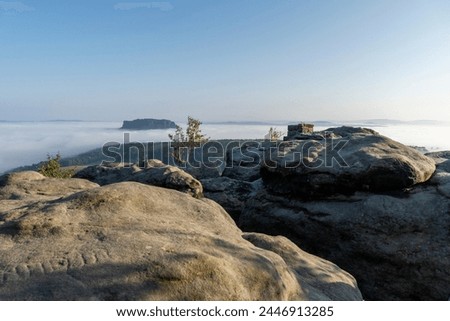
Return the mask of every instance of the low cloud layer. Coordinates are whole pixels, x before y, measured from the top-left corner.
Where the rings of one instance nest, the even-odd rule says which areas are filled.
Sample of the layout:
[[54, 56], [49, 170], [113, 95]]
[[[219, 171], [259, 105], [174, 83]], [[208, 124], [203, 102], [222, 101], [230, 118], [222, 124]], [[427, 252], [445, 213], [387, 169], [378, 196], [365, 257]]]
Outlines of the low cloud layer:
[[32, 11], [35, 9], [21, 2], [17, 1], [0, 1], [0, 11], [7, 12], [16, 12], [21, 13], [25, 12]]
[[174, 6], [169, 2], [121, 2], [114, 5], [114, 9], [119, 10], [123, 10], [125, 11], [139, 9], [158, 9], [162, 11], [168, 11], [173, 10]]
[[[155, 142], [168, 141], [168, 134], [175, 130], [128, 131], [118, 130], [122, 126], [122, 122], [4, 122], [0, 122], [0, 173], [20, 166], [33, 164], [45, 160], [48, 153], [54, 155], [59, 152], [65, 157], [72, 156], [96, 148], [101, 148], [105, 143], [112, 142], [122, 143], [124, 139], [124, 132], [130, 132], [130, 142]], [[226, 125], [212, 125], [204, 124], [202, 128], [202, 132], [213, 139], [227, 138], [234, 139], [245, 137], [250, 139], [257, 138], [263, 138], [270, 125], [250, 126]], [[182, 127], [186, 129], [186, 124], [179, 123]]]
[[[4, 171], [24, 165], [30, 165], [45, 160], [48, 152], [54, 156], [58, 151], [65, 157], [72, 156], [96, 148], [101, 148], [105, 143], [112, 142], [122, 143], [124, 139], [124, 133], [129, 131], [118, 130], [122, 126], [121, 122], [0, 122], [0, 174]], [[416, 125], [373, 125], [364, 127], [372, 128], [384, 135], [407, 145], [423, 146], [431, 150], [435, 148], [443, 150], [450, 150], [450, 126]], [[279, 125], [269, 125], [202, 124], [202, 132], [212, 139], [262, 139], [270, 127], [275, 127], [283, 131], [286, 127]], [[130, 142], [152, 142], [168, 141], [168, 133], [174, 133], [173, 129], [167, 130], [137, 131], [130, 132]], [[315, 130], [324, 130], [328, 127], [316, 126]], [[186, 129], [186, 124], [179, 123], [182, 127]]]

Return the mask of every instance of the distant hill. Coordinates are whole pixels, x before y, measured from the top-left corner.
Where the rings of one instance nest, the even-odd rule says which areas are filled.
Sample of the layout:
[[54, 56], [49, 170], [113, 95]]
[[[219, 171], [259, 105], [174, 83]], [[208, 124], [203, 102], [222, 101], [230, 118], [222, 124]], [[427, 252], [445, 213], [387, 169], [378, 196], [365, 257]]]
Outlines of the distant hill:
[[137, 120], [128, 121], [124, 121], [122, 126], [121, 129], [142, 130], [163, 129], [167, 129], [176, 128], [176, 123], [170, 120], [164, 119], [135, 119]]
[[[147, 159], [156, 159], [167, 162], [170, 157], [171, 153], [169, 149], [171, 143], [167, 142], [153, 143], [145, 144], [145, 150], [142, 150], [141, 146], [144, 146], [140, 143], [118, 144], [112, 144], [104, 148], [97, 148], [80, 154], [75, 156], [62, 158], [60, 162], [61, 166], [66, 167], [82, 167], [92, 165], [99, 165], [104, 161], [110, 162], [112, 161], [130, 163], [138, 163], [142, 158]], [[46, 162], [44, 161], [30, 165], [18, 167], [5, 172], [7, 173], [11, 172], [30, 171], [36, 171]], [[229, 143], [238, 141], [243, 142], [247, 140], [218, 140], [214, 141], [222, 144], [225, 148]], [[120, 155], [120, 159], [114, 159]], [[138, 148], [132, 147], [137, 146]]]
[[[67, 157], [62, 159], [60, 163], [63, 167], [70, 166], [78, 166], [95, 165], [99, 165], [105, 158], [100, 147], [80, 154], [72, 157]], [[38, 170], [44, 163], [44, 161], [38, 163], [30, 165], [19, 167], [6, 172], [11, 172], [30, 171], [28, 170], [34, 171]]]

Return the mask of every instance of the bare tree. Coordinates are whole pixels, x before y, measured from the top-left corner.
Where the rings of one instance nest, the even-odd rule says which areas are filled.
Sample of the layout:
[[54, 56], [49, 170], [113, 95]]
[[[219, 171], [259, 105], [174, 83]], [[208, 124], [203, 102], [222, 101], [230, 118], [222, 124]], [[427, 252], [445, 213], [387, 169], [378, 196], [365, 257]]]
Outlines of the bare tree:
[[267, 135], [265, 135], [265, 138], [271, 141], [276, 141], [280, 139], [284, 136], [284, 133], [282, 131], [275, 129], [277, 128], [270, 127], [269, 131]]

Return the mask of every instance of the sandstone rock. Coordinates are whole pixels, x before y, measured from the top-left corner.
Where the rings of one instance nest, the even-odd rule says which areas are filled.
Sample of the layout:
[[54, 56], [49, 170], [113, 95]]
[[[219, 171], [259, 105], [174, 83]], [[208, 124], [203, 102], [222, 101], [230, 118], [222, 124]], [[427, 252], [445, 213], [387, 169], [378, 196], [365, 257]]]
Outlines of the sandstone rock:
[[260, 171], [264, 153], [264, 148], [267, 146], [262, 146], [262, 144], [257, 142], [245, 142], [238, 146], [227, 150], [226, 163], [226, 167], [223, 172], [222, 176], [223, 176], [238, 180], [252, 182], [261, 178]]
[[221, 167], [210, 166], [206, 166], [203, 164], [198, 167], [190, 166], [183, 167], [183, 166], [180, 167], [181, 169], [189, 174], [193, 177], [198, 180], [208, 179], [221, 177], [223, 170]]
[[295, 140], [324, 140], [325, 138], [325, 137], [319, 134], [304, 134], [298, 133], [290, 136], [284, 137], [284, 141]]
[[352, 276], [344, 271], [337, 273], [334, 271], [342, 271], [339, 267], [325, 260], [304, 252], [293, 243], [285, 237], [279, 236], [273, 237], [268, 235], [256, 233], [245, 233], [243, 237], [256, 246], [276, 253], [282, 257], [285, 261], [293, 270], [299, 280], [301, 280], [303, 289], [311, 295], [310, 299], [322, 301], [330, 300], [361, 300], [360, 293], [354, 291], [357, 285]]
[[199, 180], [203, 179], [216, 178], [221, 176], [225, 167], [225, 157], [224, 146], [226, 142], [211, 141], [200, 144], [192, 149], [189, 149], [185, 146], [180, 148], [178, 152], [178, 157], [174, 159], [173, 154], [168, 164], [175, 166], [190, 174], [195, 178]]
[[254, 231], [275, 235], [284, 235], [307, 251], [331, 261], [350, 272], [357, 280], [365, 299], [376, 300], [446, 300], [450, 295], [450, 233], [450, 200], [449, 185], [450, 181], [449, 160], [440, 158], [436, 172], [429, 182], [412, 188], [408, 191], [387, 193], [380, 195], [358, 192], [351, 196], [338, 195], [321, 200], [300, 200], [273, 195], [264, 191], [248, 201], [240, 217], [240, 227], [246, 231]]
[[128, 181], [133, 181], [143, 183], [150, 185], [158, 186], [176, 190], [187, 193], [192, 196], [198, 198], [203, 197], [203, 189], [201, 183], [189, 174], [174, 166], [160, 166], [158, 167], [149, 167], [142, 171], [138, 172], [126, 179]]
[[191, 158], [185, 167], [181, 168], [190, 174], [197, 179], [201, 180], [204, 179], [216, 178], [221, 176], [224, 170], [226, 162], [224, 148], [222, 144], [218, 142], [211, 141], [204, 144], [200, 148], [196, 148], [191, 154]]
[[90, 188], [97, 187], [97, 184], [81, 179], [67, 179], [47, 178], [38, 172], [30, 171], [20, 172], [7, 174], [0, 177], [0, 200], [20, 200], [53, 199], [57, 198]]
[[[0, 300], [298, 300], [361, 299], [354, 279], [331, 263], [306, 254], [284, 239], [265, 236], [245, 235], [252, 243], [242, 238], [242, 233], [222, 208], [214, 202], [206, 199], [196, 199], [180, 192], [133, 182], [125, 182], [90, 189], [61, 198], [30, 203], [17, 203], [15, 208], [0, 209]], [[47, 180], [32, 174], [43, 185]], [[58, 180], [56, 186], [64, 180]], [[64, 184], [71, 184], [69, 179]]]
[[151, 160], [146, 160], [148, 161], [144, 164], [143, 164], [145, 168], [150, 168], [165, 167], [166, 165], [161, 160], [157, 159], [149, 159]]
[[205, 197], [209, 198], [219, 203], [231, 216], [236, 221], [238, 221], [243, 207], [246, 201], [260, 188], [262, 184], [254, 183], [232, 179], [227, 177], [218, 177], [220, 178], [205, 179], [201, 181]]
[[260, 165], [253, 167], [245, 167], [237, 166], [225, 168], [223, 173], [223, 177], [229, 177], [227, 178], [243, 181], [249, 182], [253, 182], [261, 178], [260, 169]]
[[201, 183], [189, 174], [174, 166], [166, 165], [158, 160], [150, 160], [141, 168], [136, 165], [113, 164], [108, 166], [90, 166], [76, 173], [74, 177], [87, 179], [102, 185], [106, 185], [119, 182], [132, 181], [173, 189], [187, 193], [197, 198], [202, 197], [202, 187]]
[[438, 191], [445, 197], [450, 198], [450, 151], [445, 152], [441, 152], [433, 153], [428, 154], [428, 156], [433, 158], [436, 162], [437, 166], [437, 170], [433, 176], [430, 180], [430, 184], [435, 185]]
[[176, 124], [172, 121], [164, 119], [135, 119], [137, 120], [127, 121], [123, 121], [123, 125], [122, 125], [121, 129], [142, 130], [163, 129], [167, 129], [176, 128]]
[[426, 155], [434, 159], [437, 159], [446, 160], [450, 159], [450, 151], [438, 151], [440, 152], [435, 152], [427, 153]]
[[356, 191], [366, 191], [379, 192], [402, 189], [427, 181], [435, 171], [435, 164], [432, 159], [411, 148], [380, 135], [374, 131], [369, 129], [346, 127], [341, 127], [327, 130], [324, 134], [325, 137], [336, 137], [322, 141], [315, 140], [284, 142], [275, 157], [266, 157], [261, 173], [264, 180], [269, 190], [275, 193], [307, 198], [312, 197], [322, 197], [337, 194], [350, 194]]

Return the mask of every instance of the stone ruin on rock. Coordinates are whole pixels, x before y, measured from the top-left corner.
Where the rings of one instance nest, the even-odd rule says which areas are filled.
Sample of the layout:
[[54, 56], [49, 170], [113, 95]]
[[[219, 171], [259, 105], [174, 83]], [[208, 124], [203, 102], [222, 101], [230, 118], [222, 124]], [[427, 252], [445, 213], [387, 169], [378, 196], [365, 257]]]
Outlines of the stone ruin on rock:
[[305, 139], [309, 138], [310, 135], [314, 133], [314, 124], [300, 123], [299, 124], [293, 125], [288, 125], [288, 131], [287, 136], [284, 137], [284, 141], [287, 141], [301, 139]]

